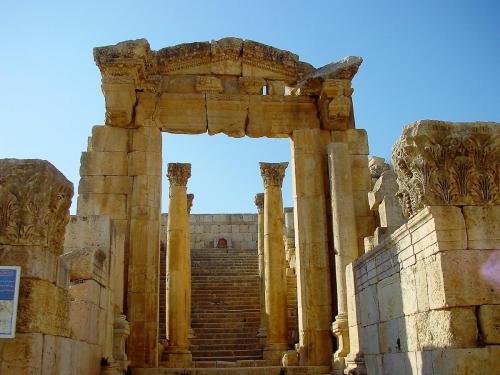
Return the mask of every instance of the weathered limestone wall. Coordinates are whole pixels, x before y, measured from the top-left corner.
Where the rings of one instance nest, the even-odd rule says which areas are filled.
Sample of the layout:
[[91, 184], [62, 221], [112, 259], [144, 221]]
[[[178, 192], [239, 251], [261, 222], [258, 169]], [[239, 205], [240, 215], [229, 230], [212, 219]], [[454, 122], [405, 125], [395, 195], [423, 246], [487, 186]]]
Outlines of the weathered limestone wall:
[[[498, 274], [500, 239], [500, 203], [498, 193], [498, 176], [500, 125], [493, 123], [450, 123], [435, 121], [421, 121], [405, 127], [403, 134], [393, 150], [393, 159], [399, 187], [397, 194], [402, 203], [403, 212], [410, 219], [389, 235], [379, 237], [380, 242], [370, 251], [347, 267], [347, 282], [350, 342], [355, 355], [362, 363], [363, 357], [369, 374], [451, 374], [494, 373], [498, 371], [497, 359], [500, 353], [500, 330], [497, 324], [500, 316], [500, 281]], [[372, 248], [373, 242], [367, 240], [367, 245]]]
[[484, 207], [472, 206], [460, 208], [454, 207], [435, 206], [426, 208], [414, 216], [381, 244], [349, 266], [351, 274], [347, 279], [350, 303], [349, 325], [358, 327], [360, 348], [364, 355], [369, 374], [448, 374], [493, 373], [498, 369], [496, 359], [500, 354], [500, 331], [497, 323], [500, 315], [500, 286], [497, 275], [489, 272], [498, 263], [500, 243], [499, 228], [500, 206]]
[[[213, 248], [214, 239], [223, 238], [230, 240], [231, 248], [253, 250], [257, 249], [257, 214], [191, 214], [189, 219], [190, 221], [190, 231], [191, 249], [206, 249]], [[162, 214], [161, 225], [161, 238], [166, 239], [166, 225], [168, 214]]]

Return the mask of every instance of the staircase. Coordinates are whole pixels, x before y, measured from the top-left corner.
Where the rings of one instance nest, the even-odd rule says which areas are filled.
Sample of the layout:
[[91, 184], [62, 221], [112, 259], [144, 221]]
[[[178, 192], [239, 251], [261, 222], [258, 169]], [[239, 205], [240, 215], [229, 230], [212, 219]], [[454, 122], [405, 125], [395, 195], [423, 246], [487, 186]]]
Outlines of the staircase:
[[198, 362], [258, 360], [262, 359], [262, 345], [260, 339], [256, 337], [260, 322], [259, 318], [260, 310], [259, 296], [258, 259], [256, 250], [210, 249], [193, 249], [191, 253], [192, 263], [192, 326], [195, 337], [191, 339], [191, 349], [193, 360]]

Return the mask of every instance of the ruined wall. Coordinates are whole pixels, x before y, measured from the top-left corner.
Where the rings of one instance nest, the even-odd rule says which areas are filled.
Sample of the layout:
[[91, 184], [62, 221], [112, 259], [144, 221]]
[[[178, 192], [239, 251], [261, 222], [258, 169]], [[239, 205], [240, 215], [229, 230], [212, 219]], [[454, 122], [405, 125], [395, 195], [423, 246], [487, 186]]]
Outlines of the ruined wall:
[[[229, 240], [232, 248], [237, 249], [257, 250], [257, 214], [190, 214], [190, 234], [191, 248], [196, 249], [213, 248], [213, 241], [217, 238], [223, 237]], [[163, 214], [161, 222], [161, 238], [165, 243], [166, 239], [167, 214]]]
[[350, 265], [351, 273], [348, 277], [348, 287], [353, 319], [349, 325], [358, 325], [359, 341], [369, 374], [455, 374], [488, 373], [498, 371], [496, 359], [500, 354], [500, 330], [498, 323], [500, 316], [500, 287], [498, 278], [489, 269], [499, 262], [500, 234], [498, 223], [500, 207], [443, 207], [435, 206], [424, 209], [397, 230], [380, 245]]
[[[395, 230], [366, 241], [369, 251], [348, 266], [346, 278], [348, 295], [349, 326], [351, 353], [361, 362], [363, 357], [369, 374], [429, 374], [433, 375], [492, 374], [498, 372], [498, 358], [500, 354], [500, 279], [497, 272], [500, 259], [500, 205], [498, 179], [500, 125], [493, 123], [450, 123], [438, 121], [419, 121], [404, 128], [402, 136], [393, 149], [393, 160], [398, 186], [396, 195], [400, 200], [404, 216], [410, 219]], [[392, 215], [379, 208], [381, 224]], [[374, 190], [373, 202], [382, 202], [377, 196], [385, 189]], [[352, 353], [353, 348], [360, 348], [358, 353]]]

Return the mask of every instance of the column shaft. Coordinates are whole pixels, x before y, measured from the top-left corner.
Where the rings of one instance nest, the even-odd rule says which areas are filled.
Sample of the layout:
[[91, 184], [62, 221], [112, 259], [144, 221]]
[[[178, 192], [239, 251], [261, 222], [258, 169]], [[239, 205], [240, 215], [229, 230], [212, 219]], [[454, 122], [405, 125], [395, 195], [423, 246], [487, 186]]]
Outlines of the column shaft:
[[328, 148], [331, 188], [332, 218], [334, 238], [336, 271], [337, 293], [338, 313], [333, 324], [332, 329], [338, 340], [338, 349], [334, 355], [334, 374], [342, 374], [345, 366], [345, 358], [349, 352], [349, 338], [347, 314], [346, 266], [356, 258], [358, 253], [356, 223], [349, 152], [347, 144], [343, 143], [331, 143]]
[[189, 349], [190, 307], [191, 274], [190, 268], [189, 233], [189, 223], [186, 190], [186, 183], [190, 173], [190, 164], [169, 164], [168, 176], [170, 181], [168, 222], [167, 223], [167, 255], [166, 274], [167, 282], [166, 299], [167, 303], [166, 310], [166, 321], [168, 345], [165, 349], [163, 359], [168, 367], [190, 367], [192, 358]]
[[283, 209], [281, 187], [287, 163], [261, 163], [261, 170], [265, 185], [264, 200], [264, 257], [265, 279], [265, 304], [268, 323], [266, 344], [264, 352], [264, 359], [280, 359], [282, 354], [288, 348], [287, 329], [287, 298], [286, 271], [283, 234]]
[[267, 317], [265, 305], [265, 272], [264, 249], [264, 194], [260, 193], [255, 196], [255, 203], [257, 207], [258, 211], [258, 256], [259, 270], [260, 302], [260, 325], [257, 337], [267, 337]]

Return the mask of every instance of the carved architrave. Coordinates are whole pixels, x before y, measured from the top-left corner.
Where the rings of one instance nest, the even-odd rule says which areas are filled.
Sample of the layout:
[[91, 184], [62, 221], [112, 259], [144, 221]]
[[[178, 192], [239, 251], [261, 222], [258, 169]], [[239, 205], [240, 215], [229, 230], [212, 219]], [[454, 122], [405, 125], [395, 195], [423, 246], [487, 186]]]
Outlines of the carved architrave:
[[255, 204], [258, 210], [258, 213], [263, 213], [264, 207], [264, 195], [263, 193], [259, 193], [255, 195]]
[[187, 163], [169, 163], [167, 169], [167, 176], [171, 185], [174, 186], [186, 186], [188, 180], [191, 176], [191, 164]]
[[284, 177], [286, 169], [288, 165], [288, 162], [276, 163], [268, 163], [260, 162], [259, 164], [265, 187], [272, 186], [277, 186], [281, 187]]
[[398, 195], [406, 217], [413, 216], [426, 205], [482, 205], [499, 203], [500, 128], [500, 123], [455, 123], [425, 120], [416, 122], [405, 127], [401, 136], [393, 148], [392, 157], [399, 187]]
[[1, 159], [0, 164], [0, 245], [36, 245], [47, 246], [50, 251], [59, 255], [63, 250], [65, 227], [69, 220], [69, 209], [73, 192], [73, 185], [49, 162], [40, 160]]

